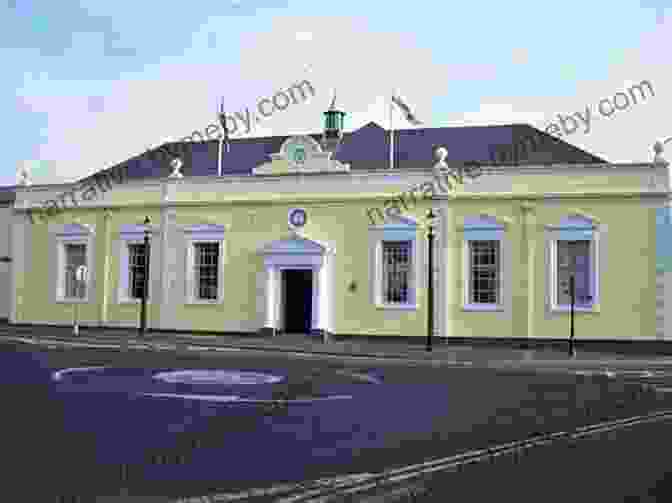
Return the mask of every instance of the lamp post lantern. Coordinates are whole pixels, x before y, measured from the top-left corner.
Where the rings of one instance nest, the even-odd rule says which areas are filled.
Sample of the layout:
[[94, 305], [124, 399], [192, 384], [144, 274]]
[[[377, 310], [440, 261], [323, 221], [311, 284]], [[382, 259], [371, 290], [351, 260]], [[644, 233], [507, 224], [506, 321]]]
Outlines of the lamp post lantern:
[[431, 208], [427, 214], [428, 224], [428, 259], [427, 308], [427, 334], [426, 351], [432, 351], [432, 340], [434, 320], [434, 305], [433, 298], [434, 294], [433, 287], [433, 258], [434, 238], [435, 238], [433, 225], [435, 216]]
[[144, 232], [144, 258], [143, 283], [141, 303], [140, 323], [139, 336], [143, 337], [146, 333], [147, 319], [147, 302], [149, 282], [150, 258], [150, 235], [151, 231], [150, 226], [150, 221], [149, 217], [145, 217], [144, 223], [145, 227]]

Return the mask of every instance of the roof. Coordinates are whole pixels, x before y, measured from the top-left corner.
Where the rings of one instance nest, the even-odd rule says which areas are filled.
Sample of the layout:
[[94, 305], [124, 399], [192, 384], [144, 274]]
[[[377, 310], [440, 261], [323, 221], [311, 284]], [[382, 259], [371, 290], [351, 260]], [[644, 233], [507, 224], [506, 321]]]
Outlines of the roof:
[[0, 186], [0, 205], [11, 204], [15, 202], [16, 196], [16, 186], [8, 186], [4, 187]]
[[[602, 159], [526, 124], [509, 125], [427, 128], [395, 131], [395, 168], [402, 170], [429, 170], [435, 162], [434, 149], [438, 146], [445, 146], [448, 151], [447, 162], [452, 165], [469, 162], [492, 163], [493, 148], [506, 150], [531, 138], [553, 139], [544, 143], [538, 148], [518, 150], [519, 158], [507, 165], [538, 163], [586, 164], [607, 162]], [[175, 142], [167, 143], [131, 158], [99, 173], [127, 167], [126, 175], [128, 179], [165, 178], [173, 171], [170, 165], [171, 155], [180, 157], [183, 163], [181, 171], [184, 176], [208, 176], [217, 175], [218, 165], [218, 140], [200, 142]], [[343, 138], [334, 158], [343, 163], [349, 163], [352, 171], [384, 169], [389, 168], [389, 131], [371, 122], [356, 130], [343, 133]], [[251, 175], [253, 168], [270, 160], [270, 154], [279, 152], [284, 142], [293, 135], [231, 139], [229, 152], [223, 153], [222, 170], [224, 175]], [[322, 132], [307, 135], [321, 143]], [[78, 181], [91, 179], [93, 174]]]

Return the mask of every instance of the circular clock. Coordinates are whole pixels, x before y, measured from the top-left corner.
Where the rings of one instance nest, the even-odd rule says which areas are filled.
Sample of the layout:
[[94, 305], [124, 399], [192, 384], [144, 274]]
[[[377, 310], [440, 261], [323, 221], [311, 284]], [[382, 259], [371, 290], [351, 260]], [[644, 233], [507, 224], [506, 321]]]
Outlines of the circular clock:
[[296, 208], [289, 211], [289, 223], [292, 227], [299, 228], [304, 226], [307, 220], [307, 216], [305, 210], [300, 208]]

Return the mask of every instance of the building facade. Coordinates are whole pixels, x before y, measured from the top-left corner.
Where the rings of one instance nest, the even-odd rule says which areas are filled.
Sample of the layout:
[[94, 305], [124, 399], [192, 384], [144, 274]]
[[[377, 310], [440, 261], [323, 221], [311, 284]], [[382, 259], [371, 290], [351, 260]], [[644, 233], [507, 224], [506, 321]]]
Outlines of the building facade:
[[[665, 305], [672, 305], [664, 235], [669, 227], [670, 175], [666, 163], [610, 164], [555, 139], [534, 155], [540, 156], [515, 165], [493, 164], [483, 157], [493, 143], [505, 143], [526, 132], [519, 126], [400, 131], [396, 142], [399, 148], [394, 170], [385, 168], [387, 132], [373, 123], [346, 135], [332, 119], [323, 134], [233, 141], [222, 176], [217, 175], [217, 141], [185, 145], [181, 161], [183, 176], [150, 153], [124, 163], [125, 181], [96, 196], [52, 212], [46, 219], [33, 219], [29, 213], [74, 186], [18, 187], [11, 217], [11, 282], [8, 311], [11, 323], [70, 325], [76, 304], [81, 326], [137, 328], [147, 255], [142, 241], [147, 230], [151, 236], [148, 301], [149, 330], [277, 335], [292, 333], [426, 338], [428, 266], [427, 211], [434, 210], [434, 335], [447, 340], [566, 340], [569, 329], [569, 277], [575, 276], [576, 339], [602, 341], [672, 341], [672, 322], [665, 323]], [[440, 144], [447, 148], [446, 164], [457, 169], [456, 181], [446, 192], [437, 178], [435, 151]], [[87, 282], [78, 284], [73, 273], [80, 264], [89, 267]], [[479, 165], [478, 176], [462, 176], [469, 165]]]
[[12, 218], [15, 194], [11, 187], [9, 188], [0, 188], [0, 235], [5, 238], [0, 240], [0, 321], [8, 321], [10, 316], [12, 291], [11, 286], [11, 238], [10, 227]]

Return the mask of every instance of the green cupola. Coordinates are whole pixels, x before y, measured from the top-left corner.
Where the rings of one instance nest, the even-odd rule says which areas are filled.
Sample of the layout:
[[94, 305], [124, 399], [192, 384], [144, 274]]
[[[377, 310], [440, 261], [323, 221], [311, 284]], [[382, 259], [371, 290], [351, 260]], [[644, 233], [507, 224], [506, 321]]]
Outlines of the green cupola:
[[336, 97], [335, 93], [328, 111], [324, 112], [325, 119], [322, 143], [323, 149], [329, 151], [336, 151], [342, 139], [345, 112], [337, 110], [335, 106]]

